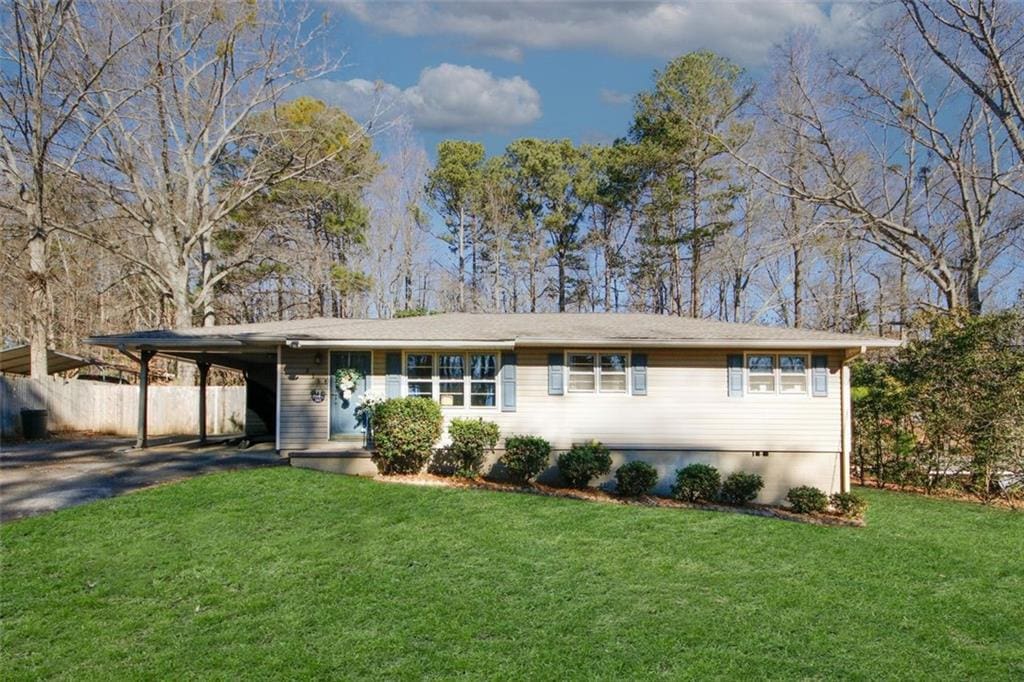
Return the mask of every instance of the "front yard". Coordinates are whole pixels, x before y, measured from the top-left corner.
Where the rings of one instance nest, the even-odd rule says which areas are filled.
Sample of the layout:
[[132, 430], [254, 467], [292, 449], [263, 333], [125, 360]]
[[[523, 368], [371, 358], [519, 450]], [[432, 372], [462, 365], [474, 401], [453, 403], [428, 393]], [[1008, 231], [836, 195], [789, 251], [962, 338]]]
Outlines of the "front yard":
[[39, 677], [366, 677], [634, 678], [639, 677], [743, 678], [1024, 678], [1024, 514], [889, 492], [864, 491], [870, 502], [867, 528], [828, 528], [735, 514], [595, 504], [535, 496], [403, 486], [293, 469], [264, 469], [212, 475], [0, 527], [3, 546], [0, 567], [0, 665], [5, 679]]

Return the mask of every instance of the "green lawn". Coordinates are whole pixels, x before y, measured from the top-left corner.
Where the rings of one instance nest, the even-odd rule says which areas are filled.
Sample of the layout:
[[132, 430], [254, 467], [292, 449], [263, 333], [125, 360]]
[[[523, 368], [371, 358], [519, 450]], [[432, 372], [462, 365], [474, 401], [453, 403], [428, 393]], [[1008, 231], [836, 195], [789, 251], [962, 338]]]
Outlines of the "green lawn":
[[743, 515], [607, 505], [522, 495], [410, 487], [285, 468], [213, 475], [2, 526], [0, 670], [4, 679], [215, 676], [362, 677], [638, 678], [1024, 678], [1024, 514], [871, 490], [867, 528], [826, 528]]

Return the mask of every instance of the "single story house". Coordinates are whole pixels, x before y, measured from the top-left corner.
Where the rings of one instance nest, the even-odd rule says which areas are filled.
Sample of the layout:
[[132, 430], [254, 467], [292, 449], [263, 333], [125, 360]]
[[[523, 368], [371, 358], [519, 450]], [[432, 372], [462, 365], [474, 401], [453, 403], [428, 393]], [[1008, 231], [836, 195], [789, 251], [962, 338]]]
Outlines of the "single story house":
[[[738, 470], [760, 473], [766, 482], [759, 501], [778, 504], [793, 485], [813, 485], [829, 493], [849, 489], [851, 426], [849, 361], [868, 348], [894, 346], [899, 342], [875, 337], [645, 314], [486, 314], [450, 313], [397, 319], [314, 319], [175, 330], [144, 331], [89, 338], [90, 343], [136, 353], [143, 370], [154, 353], [198, 363], [202, 385], [211, 364], [244, 371], [249, 389], [247, 431], [254, 437], [264, 432], [295, 465], [362, 474], [375, 472], [364, 442], [365, 426], [355, 413], [362, 397], [371, 392], [392, 396], [421, 396], [440, 402], [445, 417], [478, 417], [497, 422], [503, 435], [530, 434], [545, 437], [557, 452], [593, 438], [611, 447], [616, 463], [641, 458], [659, 469], [661, 489], [668, 490], [676, 469], [696, 461], [714, 465], [724, 474]], [[339, 391], [335, 378], [338, 372], [355, 379], [350, 391]], [[140, 400], [140, 445], [145, 445], [145, 400]]]

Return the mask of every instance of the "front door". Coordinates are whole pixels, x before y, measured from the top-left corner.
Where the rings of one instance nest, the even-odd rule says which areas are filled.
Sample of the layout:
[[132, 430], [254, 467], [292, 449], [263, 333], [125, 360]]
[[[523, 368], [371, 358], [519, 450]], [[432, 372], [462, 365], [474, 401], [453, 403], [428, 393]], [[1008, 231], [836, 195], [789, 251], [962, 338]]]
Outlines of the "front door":
[[[367, 351], [338, 351], [330, 353], [330, 373], [329, 382], [331, 399], [330, 404], [330, 438], [342, 438], [360, 436], [365, 432], [365, 425], [360, 423], [355, 414], [355, 410], [369, 386], [371, 370], [371, 353]], [[339, 387], [339, 374], [344, 385], [347, 379], [353, 383]]]

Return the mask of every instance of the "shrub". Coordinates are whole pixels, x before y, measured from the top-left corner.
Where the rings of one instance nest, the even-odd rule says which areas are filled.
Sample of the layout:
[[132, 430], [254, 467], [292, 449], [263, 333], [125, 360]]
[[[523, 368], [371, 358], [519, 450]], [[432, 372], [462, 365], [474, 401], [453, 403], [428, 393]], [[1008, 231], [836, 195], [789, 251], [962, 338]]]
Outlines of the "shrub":
[[430, 457], [432, 450], [442, 432], [442, 413], [439, 405], [431, 400], [417, 397], [388, 399], [375, 407], [373, 417], [375, 449], [372, 459], [382, 474], [413, 474], [419, 472]]
[[546, 468], [550, 460], [551, 445], [545, 439], [535, 436], [518, 435], [507, 438], [505, 442], [505, 451], [499, 460], [507, 471], [510, 478], [516, 482], [525, 483], [536, 476]]
[[787, 498], [795, 512], [800, 513], [807, 513], [822, 512], [827, 508], [828, 502], [828, 498], [824, 492], [817, 488], [810, 486], [799, 486], [789, 490]]
[[696, 463], [677, 470], [676, 475], [676, 482], [672, 488], [672, 495], [677, 499], [692, 502], [704, 501], [706, 502], [714, 500], [717, 496], [720, 485], [720, 474], [716, 468], [706, 464]]
[[493, 451], [498, 441], [500, 432], [497, 424], [478, 418], [454, 418], [449, 423], [448, 430], [452, 443], [442, 451], [436, 453], [432, 463], [432, 470], [438, 473], [472, 478], [478, 476], [485, 457], [488, 451]]
[[563, 477], [570, 487], [579, 488], [587, 487], [591, 479], [606, 474], [610, 471], [612, 462], [609, 449], [598, 441], [592, 441], [582, 444], [576, 444], [568, 451], [558, 457], [558, 467]]
[[638, 460], [625, 463], [616, 470], [617, 491], [621, 496], [636, 497], [647, 494], [657, 484], [658, 476], [657, 470], [648, 463]]
[[721, 488], [720, 497], [723, 502], [733, 505], [744, 505], [754, 500], [764, 485], [764, 481], [760, 475], [754, 473], [734, 472], [725, 478]]
[[853, 493], [834, 493], [830, 498], [831, 505], [837, 512], [843, 516], [855, 518], [861, 517], [867, 509], [867, 501], [860, 496]]

